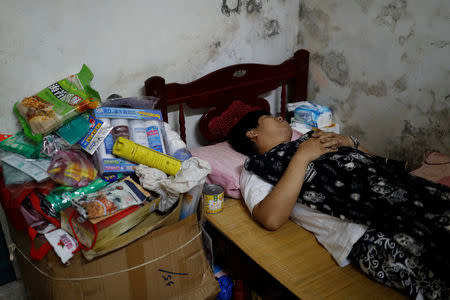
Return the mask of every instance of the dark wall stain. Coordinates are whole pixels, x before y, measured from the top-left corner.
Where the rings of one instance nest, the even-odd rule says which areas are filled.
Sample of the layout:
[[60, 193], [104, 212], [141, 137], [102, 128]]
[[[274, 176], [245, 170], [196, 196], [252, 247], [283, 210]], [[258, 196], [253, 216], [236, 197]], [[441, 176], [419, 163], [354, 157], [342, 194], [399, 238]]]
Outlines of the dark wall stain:
[[[450, 153], [450, 138], [448, 133], [450, 129], [448, 124], [449, 112], [448, 108], [431, 116], [438, 118], [425, 127], [415, 127], [410, 120], [404, 120], [404, 126], [399, 139], [393, 140], [388, 152], [392, 158], [408, 161], [409, 165], [412, 167], [418, 166], [423, 159], [423, 154], [428, 151], [435, 150], [444, 153]], [[442, 120], [442, 115], [448, 119]]]
[[304, 38], [303, 33], [299, 31], [297, 34], [297, 46], [303, 46], [304, 44]]
[[324, 57], [321, 66], [322, 69], [330, 80], [342, 86], [346, 85], [349, 80], [349, 67], [345, 57], [342, 53], [337, 53], [333, 51]]
[[371, 4], [371, 0], [355, 0], [356, 3], [360, 6], [361, 10], [364, 14], [367, 14], [368, 12], [369, 5]]
[[222, 5], [221, 12], [226, 16], [230, 16], [231, 13], [235, 13], [240, 14], [242, 4], [241, 0], [237, 0], [235, 8], [230, 9], [230, 8], [227, 3], [227, 0], [222, 0]]
[[[449, 154], [450, 152], [450, 121], [450, 107], [439, 108], [436, 104], [441, 102], [441, 100], [437, 99], [435, 91], [429, 90], [430, 98], [423, 100], [431, 102], [430, 108], [426, 111], [421, 111], [421, 114], [427, 118], [429, 124], [419, 127], [414, 126], [411, 120], [404, 120], [404, 126], [400, 135], [400, 137], [392, 141], [392, 145], [390, 147], [390, 154], [397, 159], [407, 160], [411, 166], [417, 166], [422, 159], [422, 155], [427, 151], [434, 150]], [[443, 99], [447, 99], [448, 95]]]
[[366, 92], [367, 95], [372, 95], [378, 97], [383, 97], [387, 95], [387, 89], [386, 85], [384, 81], [378, 81], [377, 84], [368, 86], [365, 92]]
[[399, 43], [402, 47], [407, 41], [408, 43], [409, 38], [415, 35], [415, 24], [413, 24], [410, 29], [410, 31], [407, 36], [400, 36], [398, 40], [399, 40]]
[[218, 41], [216, 42], [215, 42], [209, 46], [208, 61], [214, 60], [213, 59], [217, 56], [218, 56], [220, 50], [218, 49], [221, 47], [221, 43], [222, 42]]
[[278, 20], [273, 19], [268, 21], [267, 21], [264, 26], [266, 31], [267, 36], [270, 37], [277, 35], [280, 33], [280, 26]]
[[406, 52], [402, 54], [401, 59], [402, 62], [407, 62], [408, 56]]
[[311, 81], [311, 82], [308, 86], [308, 99], [312, 99], [310, 100], [315, 101], [316, 99], [317, 94], [320, 92], [320, 87], [315, 81]]
[[317, 8], [311, 9], [300, 3], [299, 15], [299, 19], [304, 25], [304, 27], [310, 36], [316, 40], [321, 42], [323, 47], [327, 47], [329, 40], [329, 28], [330, 18], [328, 14]]
[[405, 15], [407, 4], [407, 0], [393, 0], [391, 3], [383, 7], [381, 11], [376, 18], [381, 24], [385, 25], [393, 32], [399, 19]]
[[246, 7], [247, 13], [251, 14], [252, 13], [256, 12], [257, 13], [261, 11], [262, 7], [262, 0], [248, 0], [247, 3]]
[[342, 127], [342, 134], [358, 136], [362, 139], [365, 135], [364, 129], [362, 130], [361, 126], [357, 123], [353, 117], [353, 112], [356, 108], [357, 100], [362, 92], [367, 88], [367, 84], [363, 84], [359, 82], [352, 82], [350, 85], [350, 92], [346, 99], [341, 100], [335, 99], [333, 103], [329, 105], [333, 112], [339, 117]]
[[438, 48], [443, 48], [449, 45], [450, 43], [450, 41], [446, 41], [443, 40], [439, 41], [435, 41], [430, 43], [430, 45]]
[[402, 76], [402, 77], [395, 81], [393, 86], [396, 91], [401, 93], [402, 92], [406, 90], [407, 88], [406, 74]]
[[316, 52], [314, 53], [310, 56], [311, 63], [312, 62], [313, 62], [319, 65], [321, 65], [324, 59], [325, 58]]

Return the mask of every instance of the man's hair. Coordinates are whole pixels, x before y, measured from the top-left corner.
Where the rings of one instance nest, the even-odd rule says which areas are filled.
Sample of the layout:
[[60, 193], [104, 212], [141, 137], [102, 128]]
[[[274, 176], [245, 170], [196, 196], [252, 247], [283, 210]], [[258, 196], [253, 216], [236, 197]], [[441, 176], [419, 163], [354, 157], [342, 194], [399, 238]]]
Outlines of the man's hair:
[[247, 132], [258, 127], [258, 121], [261, 116], [266, 115], [270, 115], [270, 112], [263, 110], [257, 110], [248, 113], [232, 128], [228, 136], [228, 140], [233, 149], [248, 156], [251, 156], [257, 154], [256, 146], [252, 140], [246, 136]]

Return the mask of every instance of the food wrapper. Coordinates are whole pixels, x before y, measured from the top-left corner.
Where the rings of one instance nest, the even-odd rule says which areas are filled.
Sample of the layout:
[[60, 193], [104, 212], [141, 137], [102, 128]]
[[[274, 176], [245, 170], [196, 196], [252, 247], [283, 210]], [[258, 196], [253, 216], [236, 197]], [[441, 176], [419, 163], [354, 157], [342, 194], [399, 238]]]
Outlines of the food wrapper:
[[53, 211], [59, 214], [60, 211], [72, 205], [71, 199], [82, 196], [86, 194], [93, 193], [102, 188], [122, 178], [124, 176], [121, 174], [113, 174], [115, 175], [103, 176], [93, 181], [88, 185], [80, 188], [69, 187], [65, 186], [59, 186], [54, 189], [48, 194], [43, 202], [46, 205]]
[[21, 101], [15, 104], [14, 111], [18, 117], [20, 122], [24, 129], [26, 135], [34, 140], [42, 140], [42, 135], [48, 134], [86, 110], [96, 108], [100, 102], [100, 97], [97, 91], [90, 87], [90, 83], [94, 76], [90, 69], [85, 64], [79, 73], [72, 75], [53, 84], [44, 89], [35, 95], [25, 98]]
[[65, 265], [69, 260], [73, 256], [75, 251], [78, 247], [78, 242], [69, 234], [64, 230], [59, 228], [45, 234], [45, 236], [48, 241], [62, 261]]
[[92, 181], [96, 179], [98, 173], [93, 164], [84, 152], [77, 150], [71, 150], [69, 151], [58, 151], [53, 158], [47, 170], [48, 174], [53, 181], [66, 186], [81, 187], [88, 185]]
[[83, 218], [88, 219], [109, 215], [127, 207], [140, 204], [150, 196], [150, 193], [145, 190], [128, 176], [122, 180], [116, 182], [96, 192], [72, 199], [72, 204]]

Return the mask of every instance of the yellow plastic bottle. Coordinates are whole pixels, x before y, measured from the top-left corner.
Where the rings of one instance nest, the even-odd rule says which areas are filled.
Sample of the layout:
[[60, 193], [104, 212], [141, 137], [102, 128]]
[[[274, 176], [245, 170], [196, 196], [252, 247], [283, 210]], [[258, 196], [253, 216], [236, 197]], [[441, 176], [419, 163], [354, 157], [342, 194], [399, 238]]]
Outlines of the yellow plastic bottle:
[[159, 169], [169, 175], [176, 175], [181, 167], [181, 161], [177, 159], [154, 150], [138, 144], [128, 139], [122, 137], [118, 137], [115, 142], [112, 151], [114, 155], [118, 156], [133, 162], [149, 166], [150, 167]]

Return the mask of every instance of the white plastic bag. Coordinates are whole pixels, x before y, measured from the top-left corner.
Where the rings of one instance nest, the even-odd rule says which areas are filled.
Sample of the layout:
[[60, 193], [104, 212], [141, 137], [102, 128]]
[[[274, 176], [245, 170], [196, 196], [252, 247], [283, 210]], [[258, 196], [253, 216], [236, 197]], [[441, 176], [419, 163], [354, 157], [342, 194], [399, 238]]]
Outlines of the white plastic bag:
[[158, 169], [153, 168], [143, 165], [138, 165], [136, 168], [136, 175], [139, 177], [140, 183], [145, 189], [157, 192], [161, 198], [159, 205], [159, 211], [164, 212], [171, 208], [177, 201], [180, 193], [184, 193], [190, 190], [197, 185], [204, 183], [207, 175], [211, 173], [211, 165], [206, 161], [192, 156], [191, 158], [183, 162], [181, 168], [175, 176], [168, 176], [163, 172]]

